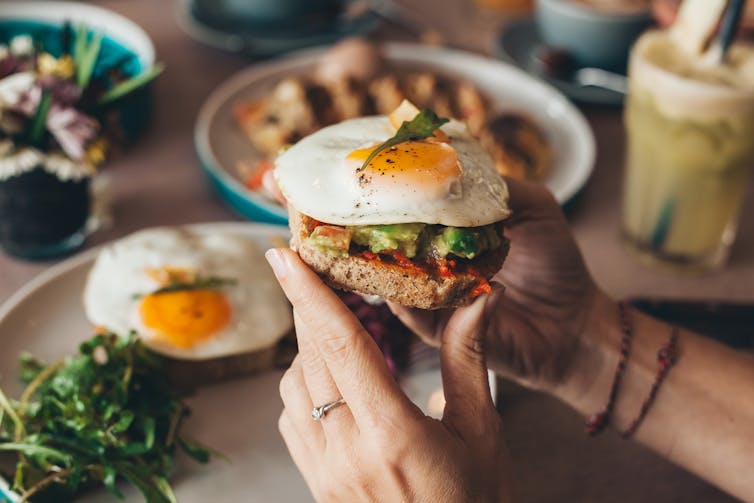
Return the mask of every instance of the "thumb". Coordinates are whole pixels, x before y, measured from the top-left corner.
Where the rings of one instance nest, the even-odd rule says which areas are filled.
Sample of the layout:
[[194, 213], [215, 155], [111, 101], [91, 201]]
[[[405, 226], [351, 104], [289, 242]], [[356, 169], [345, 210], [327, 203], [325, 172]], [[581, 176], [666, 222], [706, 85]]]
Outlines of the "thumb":
[[488, 296], [484, 295], [476, 299], [470, 306], [458, 309], [450, 319], [444, 331], [440, 355], [443, 386], [446, 402], [443, 418], [444, 423], [457, 431], [478, 431], [485, 426], [489, 411], [494, 409], [490, 391], [487, 370], [483, 350], [483, 340], [486, 329], [485, 306]]

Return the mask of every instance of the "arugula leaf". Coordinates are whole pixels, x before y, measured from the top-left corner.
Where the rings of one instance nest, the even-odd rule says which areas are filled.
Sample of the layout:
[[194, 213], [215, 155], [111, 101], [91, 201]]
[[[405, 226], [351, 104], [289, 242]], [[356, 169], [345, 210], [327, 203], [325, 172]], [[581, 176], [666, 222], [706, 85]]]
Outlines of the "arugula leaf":
[[178, 439], [178, 444], [184, 452], [196, 461], [203, 464], [208, 462], [210, 458], [210, 452], [206, 448], [192, 440], [182, 437]]
[[424, 139], [433, 135], [434, 131], [450, 120], [438, 117], [434, 111], [426, 107], [410, 121], [404, 121], [394, 136], [375, 148], [367, 158], [358, 171], [363, 171], [380, 152], [393, 146], [408, 141], [414, 141]]
[[205, 462], [215, 453], [193, 442], [187, 447], [173, 440], [180, 437], [182, 419], [189, 410], [172, 390], [163, 369], [163, 360], [148, 351], [133, 333], [123, 338], [112, 334], [101, 334], [81, 344], [77, 355], [53, 365], [47, 365], [26, 354], [22, 355], [22, 373], [28, 385], [20, 401], [9, 400], [0, 389], [0, 453], [13, 452], [17, 454], [14, 488], [27, 500], [38, 494], [56, 502], [66, 494], [68, 499], [81, 489], [96, 484], [104, 485], [113, 495], [123, 497], [116, 485], [118, 479], [129, 481], [139, 489], [148, 503], [173, 503], [176, 499], [166, 479], [171, 470], [173, 457], [179, 449], [188, 451], [192, 458]]

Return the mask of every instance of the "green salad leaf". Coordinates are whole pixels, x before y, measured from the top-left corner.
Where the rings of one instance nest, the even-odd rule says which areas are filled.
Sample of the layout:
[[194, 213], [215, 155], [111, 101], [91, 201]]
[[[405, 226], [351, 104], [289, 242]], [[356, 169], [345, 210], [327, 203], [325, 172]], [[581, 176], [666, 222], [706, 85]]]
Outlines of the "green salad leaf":
[[404, 121], [394, 136], [383, 143], [374, 149], [359, 169], [360, 172], [365, 169], [370, 163], [380, 152], [398, 144], [408, 141], [414, 141], [428, 138], [433, 135], [434, 131], [450, 120], [448, 118], [439, 118], [433, 110], [425, 108], [410, 121]]
[[116, 484], [119, 479], [128, 481], [139, 489], [148, 503], [174, 503], [175, 497], [167, 481], [177, 449], [183, 451], [201, 464], [209, 461], [211, 451], [181, 434], [181, 424], [190, 411], [171, 388], [160, 357], [148, 351], [133, 334], [123, 337], [112, 334], [101, 334], [81, 344], [78, 354], [49, 366], [27, 354], [21, 355], [21, 376], [27, 387], [18, 400], [11, 400], [0, 389], [0, 452], [11, 451], [17, 455], [15, 472], [7, 478], [14, 480], [12, 489], [20, 493], [24, 502], [42, 495], [49, 501], [63, 501], [82, 489], [102, 484], [115, 496], [123, 498]]

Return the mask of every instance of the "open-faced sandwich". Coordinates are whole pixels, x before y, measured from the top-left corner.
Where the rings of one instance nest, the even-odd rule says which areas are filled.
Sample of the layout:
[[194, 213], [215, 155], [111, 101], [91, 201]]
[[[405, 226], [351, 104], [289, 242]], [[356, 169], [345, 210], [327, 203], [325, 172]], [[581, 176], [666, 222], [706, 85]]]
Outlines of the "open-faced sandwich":
[[412, 307], [432, 309], [466, 305], [479, 295], [490, 291], [489, 279], [500, 269], [508, 250], [508, 242], [503, 236], [503, 220], [509, 216], [507, 187], [489, 154], [461, 122], [439, 118], [429, 108], [422, 111], [405, 101], [389, 116], [375, 116], [349, 120], [323, 129], [303, 139], [277, 157], [275, 164], [275, 179], [288, 203], [292, 239], [291, 245], [308, 265], [316, 271], [333, 287], [375, 295]]
[[91, 322], [102, 329], [122, 334], [134, 331], [149, 349], [167, 358], [171, 379], [180, 385], [198, 385], [272, 368], [284, 349], [279, 342], [293, 329], [291, 309], [272, 273], [265, 264], [262, 250], [249, 236], [233, 231], [200, 232], [186, 227], [162, 227], [140, 231], [103, 248], [89, 275], [84, 294], [85, 313]]

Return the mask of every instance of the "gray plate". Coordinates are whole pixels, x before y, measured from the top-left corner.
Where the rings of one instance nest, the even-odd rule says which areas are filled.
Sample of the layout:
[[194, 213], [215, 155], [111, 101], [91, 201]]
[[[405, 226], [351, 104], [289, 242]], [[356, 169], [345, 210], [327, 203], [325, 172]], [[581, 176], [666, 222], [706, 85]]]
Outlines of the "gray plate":
[[[181, 503], [233, 503], [304, 502], [312, 501], [308, 488], [292, 461], [277, 430], [277, 420], [282, 407], [277, 385], [283, 372], [275, 370], [250, 377], [202, 388], [188, 401], [193, 413], [186, 423], [186, 433], [226, 455], [229, 460], [215, 459], [206, 465], [199, 465], [179, 455], [171, 482]], [[15, 377], [18, 372], [18, 354], [27, 350], [46, 361], [54, 361], [75, 351], [78, 344], [92, 335], [92, 327], [85, 317], [81, 297], [88, 273], [99, 251], [94, 249], [66, 260], [39, 275], [0, 306], [0, 385], [11, 396], [16, 397], [23, 390]], [[430, 352], [401, 381], [405, 393], [428, 413], [430, 397], [441, 387], [438, 357]], [[209, 223], [190, 226], [196, 232], [218, 232], [229, 231], [247, 236], [264, 249], [285, 243], [289, 237], [288, 228], [248, 223]], [[82, 503], [107, 503], [120, 501], [103, 490], [88, 492], [76, 501]], [[126, 503], [137, 503], [144, 500], [133, 488], [122, 486]], [[494, 377], [490, 374], [492, 395], [496, 397]], [[0, 482], [0, 502], [3, 493]], [[310, 411], [299, 411], [307, 416]]]

